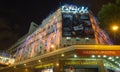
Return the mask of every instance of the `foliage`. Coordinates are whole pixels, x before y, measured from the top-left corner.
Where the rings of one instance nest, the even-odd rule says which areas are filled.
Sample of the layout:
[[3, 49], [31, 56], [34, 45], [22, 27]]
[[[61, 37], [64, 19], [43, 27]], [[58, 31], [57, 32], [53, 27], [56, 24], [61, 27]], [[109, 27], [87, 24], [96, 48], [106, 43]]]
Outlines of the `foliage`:
[[[103, 5], [103, 6], [99, 12], [98, 13], [98, 18], [100, 22], [100, 27], [106, 31], [107, 31], [111, 38], [114, 39], [114, 42], [115, 40], [116, 44], [120, 44], [120, 38], [119, 40], [117, 37], [120, 36], [120, 33], [119, 35], [120, 32], [117, 32], [115, 33], [117, 34], [116, 38], [114, 38], [112, 38], [116, 36], [114, 35], [112, 29], [111, 31], [111, 26], [116, 25], [118, 25], [120, 29], [120, 0], [116, 0], [116, 3], [109, 3], [105, 5]], [[118, 39], [119, 41], [117, 41]]]

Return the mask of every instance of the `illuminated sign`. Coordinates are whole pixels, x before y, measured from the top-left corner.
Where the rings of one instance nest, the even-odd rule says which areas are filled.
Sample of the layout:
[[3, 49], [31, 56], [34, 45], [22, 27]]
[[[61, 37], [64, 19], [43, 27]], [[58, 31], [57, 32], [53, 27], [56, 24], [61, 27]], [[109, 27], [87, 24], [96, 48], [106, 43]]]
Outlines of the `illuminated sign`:
[[85, 6], [78, 7], [74, 5], [66, 5], [62, 6], [62, 12], [73, 13], [88, 13], [88, 7], [83, 7]]
[[120, 56], [120, 50], [76, 50], [77, 54], [80, 55], [102, 55], [115, 56]]
[[49, 64], [40, 65], [35, 67], [36, 68], [43, 68], [53, 66], [53, 63], [49, 63]]
[[93, 65], [94, 63], [94, 65], [98, 64], [97, 61], [69, 61], [64, 63], [66, 64], [64, 65]]

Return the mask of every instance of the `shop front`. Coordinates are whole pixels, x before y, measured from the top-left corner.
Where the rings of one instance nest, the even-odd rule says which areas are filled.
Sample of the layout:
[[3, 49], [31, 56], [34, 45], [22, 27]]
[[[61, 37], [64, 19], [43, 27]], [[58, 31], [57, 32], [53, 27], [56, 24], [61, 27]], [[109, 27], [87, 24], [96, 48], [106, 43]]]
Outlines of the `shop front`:
[[89, 72], [87, 71], [92, 72], [106, 72], [106, 71], [103, 65], [103, 61], [101, 60], [95, 60], [97, 59], [93, 60], [86, 60], [88, 59], [81, 60], [77, 59], [79, 60], [59, 60], [58, 62], [50, 63], [42, 65], [36, 66], [35, 68], [35, 72]]

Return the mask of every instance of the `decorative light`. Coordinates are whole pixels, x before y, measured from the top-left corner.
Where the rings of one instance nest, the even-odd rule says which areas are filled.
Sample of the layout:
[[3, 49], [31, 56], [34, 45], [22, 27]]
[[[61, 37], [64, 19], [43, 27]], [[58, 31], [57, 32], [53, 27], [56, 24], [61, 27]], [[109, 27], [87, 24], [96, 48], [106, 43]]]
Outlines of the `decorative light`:
[[41, 62], [41, 60], [38, 60], [38, 62]]
[[59, 66], [59, 63], [56, 63], [56, 66]]
[[95, 55], [92, 55], [92, 58], [95, 58]]
[[77, 39], [75, 40], [80, 41], [80, 38], [78, 37], [75, 38]]
[[55, 45], [53, 44], [51, 44], [51, 48], [55, 48]]
[[106, 64], [103, 65], [106, 66]]
[[114, 61], [114, 59], [111, 60]]
[[107, 58], [110, 59], [112, 59], [112, 57]]
[[23, 65], [26, 66], [26, 64]]
[[67, 40], [70, 40], [72, 38], [70, 37], [66, 37]]
[[[18, 49], [16, 59], [18, 61], [20, 61], [21, 58], [25, 56], [22, 55], [29, 56], [25, 58], [32, 57], [38, 53], [39, 52], [37, 48], [40, 48], [38, 47], [41, 43], [45, 48], [45, 50], [46, 48], [48, 52], [50, 50], [50, 46], [52, 48], [54, 48], [60, 43], [60, 39], [59, 38], [61, 35], [59, 28], [61, 28], [61, 26], [58, 21], [57, 18], [59, 16], [55, 16], [58, 15], [58, 12], [54, 17], [46, 20], [46, 19], [42, 22], [42, 26], [41, 26], [34, 32], [29, 36], [27, 37], [25, 41], [20, 48], [22, 49], [19, 50], [18, 48], [17, 51]], [[50, 31], [48, 31], [48, 30], [49, 24], [51, 29], [52, 28], [54, 29]], [[52, 45], [50, 44], [53, 43], [55, 44], [55, 47]], [[27, 50], [29, 46], [30, 46], [30, 50]]]
[[117, 59], [120, 57], [116, 56]]
[[102, 56], [105, 58], [108, 56], [104, 55]]
[[99, 54], [98, 57], [101, 57]]
[[62, 52], [61, 56], [64, 57], [64, 54]]
[[77, 58], [77, 56], [78, 55], [74, 54], [74, 58]]
[[84, 39], [88, 41], [89, 39], [89, 37], [87, 37]]

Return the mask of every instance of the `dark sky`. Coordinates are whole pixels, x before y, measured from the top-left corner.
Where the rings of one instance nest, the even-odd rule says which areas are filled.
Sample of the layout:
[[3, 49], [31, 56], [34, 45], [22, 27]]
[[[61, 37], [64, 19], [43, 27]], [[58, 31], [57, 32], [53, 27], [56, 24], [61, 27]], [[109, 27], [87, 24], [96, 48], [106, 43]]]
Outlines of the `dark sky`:
[[37, 23], [39, 25], [40, 25], [42, 20], [47, 17], [50, 13], [54, 12], [58, 7], [67, 3], [70, 4], [85, 5], [89, 7], [93, 12], [96, 16], [98, 11], [99, 11], [103, 4], [106, 4], [110, 2], [115, 2], [115, 0], [0, 0], [0, 49], [6, 49], [12, 45], [12, 44], [16, 42], [15, 41], [26, 33], [27, 33], [27, 32], [29, 28], [30, 22], [33, 21]]

